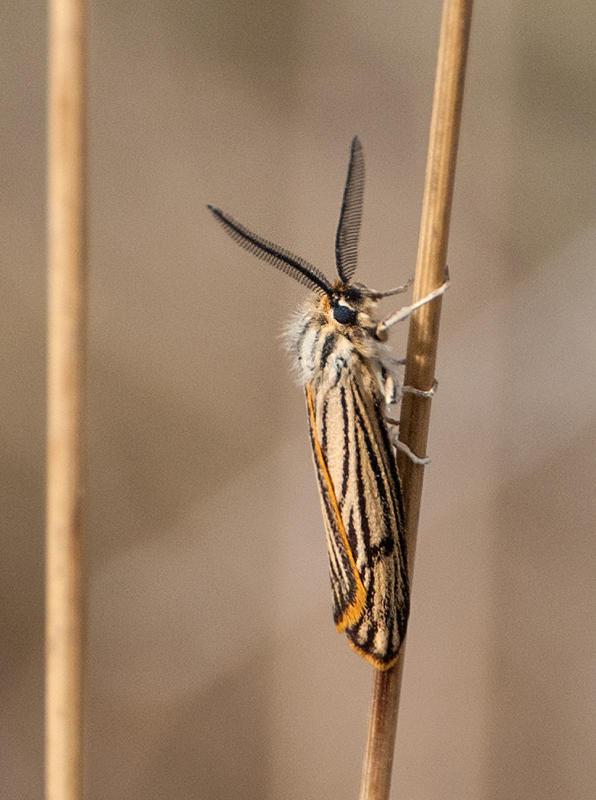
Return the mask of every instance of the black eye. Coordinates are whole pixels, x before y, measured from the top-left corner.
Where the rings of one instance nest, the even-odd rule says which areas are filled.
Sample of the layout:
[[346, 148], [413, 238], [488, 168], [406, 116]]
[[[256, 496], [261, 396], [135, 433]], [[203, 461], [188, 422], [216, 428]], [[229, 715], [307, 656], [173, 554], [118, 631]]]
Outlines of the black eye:
[[337, 305], [333, 310], [333, 314], [334, 320], [343, 325], [350, 325], [356, 322], [358, 312], [355, 310], [343, 305]]

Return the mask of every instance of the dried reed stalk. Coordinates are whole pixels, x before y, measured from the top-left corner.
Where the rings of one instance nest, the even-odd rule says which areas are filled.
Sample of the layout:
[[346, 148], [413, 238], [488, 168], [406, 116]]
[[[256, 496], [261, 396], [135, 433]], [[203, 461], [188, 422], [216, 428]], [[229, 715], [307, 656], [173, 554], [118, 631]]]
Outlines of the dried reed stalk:
[[[414, 301], [424, 297], [444, 282], [446, 257], [468, 45], [471, 20], [472, 0], [444, 0], [434, 93], [414, 289]], [[397, 664], [387, 672], [375, 671], [360, 794], [360, 800], [388, 800], [391, 778], [405, 645], [404, 641]], [[412, 315], [410, 324], [405, 379], [406, 385], [425, 390], [433, 387], [441, 306], [440, 298], [423, 306]], [[400, 453], [398, 457], [405, 501], [410, 580], [412, 575], [423, 480], [423, 468]], [[400, 438], [418, 455], [425, 455], [428, 436], [431, 400], [406, 393], [403, 400], [400, 424]]]
[[85, 0], [50, 0], [49, 16], [48, 260], [47, 477], [46, 602], [46, 800], [79, 800], [82, 796], [82, 716], [83, 606], [82, 531], [84, 511], [84, 446], [83, 426], [85, 394], [86, 324], [85, 150]]

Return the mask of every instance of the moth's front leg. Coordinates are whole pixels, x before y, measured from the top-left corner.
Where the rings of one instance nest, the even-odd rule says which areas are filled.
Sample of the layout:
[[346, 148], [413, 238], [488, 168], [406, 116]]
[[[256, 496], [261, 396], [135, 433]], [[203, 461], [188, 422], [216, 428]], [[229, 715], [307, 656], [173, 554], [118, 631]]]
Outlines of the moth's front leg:
[[407, 318], [416, 310], [422, 306], [441, 296], [448, 288], [450, 284], [449, 272], [447, 267], [445, 267], [445, 281], [441, 286], [411, 305], [403, 307], [386, 319], [377, 324], [375, 332], [375, 336], [381, 341], [385, 341], [388, 329], [399, 322]]

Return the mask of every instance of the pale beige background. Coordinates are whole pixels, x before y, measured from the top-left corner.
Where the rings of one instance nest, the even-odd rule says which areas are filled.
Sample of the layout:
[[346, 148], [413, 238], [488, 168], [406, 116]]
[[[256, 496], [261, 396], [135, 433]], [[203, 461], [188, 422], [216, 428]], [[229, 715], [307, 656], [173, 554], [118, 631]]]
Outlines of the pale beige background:
[[[304, 291], [299, 285], [235, 247], [204, 210], [209, 201], [329, 271], [351, 136], [360, 134], [368, 167], [359, 277], [379, 289], [401, 282], [413, 272], [440, 11], [439, 0], [424, 2], [119, 2], [91, 3], [91, 262], [89, 400], [87, 798], [191, 800], [356, 798], [372, 671], [332, 628], [325, 548], [301, 392], [293, 383], [278, 334]], [[596, 5], [509, 0], [476, 4], [449, 254], [453, 286], [445, 300], [430, 445], [433, 462], [427, 471], [392, 797], [401, 800], [581, 800], [596, 797], [596, 540], [594, 536], [596, 456], [596, 146]], [[2, 261], [0, 775], [2, 800], [28, 800], [42, 797], [44, 365], [45, 296], [44, 247], [45, 8], [42, 3], [3, 0], [1, 17], [0, 254]], [[405, 329], [393, 338], [403, 353]]]

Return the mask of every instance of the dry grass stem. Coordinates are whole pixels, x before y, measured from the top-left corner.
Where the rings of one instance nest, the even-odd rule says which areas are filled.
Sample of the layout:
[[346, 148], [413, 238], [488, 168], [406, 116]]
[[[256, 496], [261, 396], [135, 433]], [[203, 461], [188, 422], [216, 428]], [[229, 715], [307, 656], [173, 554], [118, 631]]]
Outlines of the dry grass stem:
[[[449, 228], [472, 6], [472, 0], [444, 0], [434, 93], [414, 289], [414, 302], [440, 287], [444, 280]], [[367, 741], [363, 766], [360, 800], [387, 800], [389, 796], [405, 645], [404, 641], [397, 664], [387, 672], [375, 671]], [[438, 298], [417, 310], [411, 317], [405, 377], [405, 384], [425, 391], [433, 386], [442, 299]], [[423, 467], [415, 464], [402, 453], [397, 453], [405, 500], [410, 580], [412, 575], [423, 480]], [[429, 428], [431, 400], [406, 393], [403, 400], [400, 424], [400, 439], [418, 456], [425, 456]]]
[[49, 7], [50, 25], [49, 50], [48, 283], [47, 462], [46, 659], [46, 800], [78, 800], [82, 795], [82, 695], [83, 623], [82, 531], [84, 484], [83, 426], [85, 391], [86, 293], [85, 262], [85, 81], [84, 2], [80, 0], [52, 0]]

